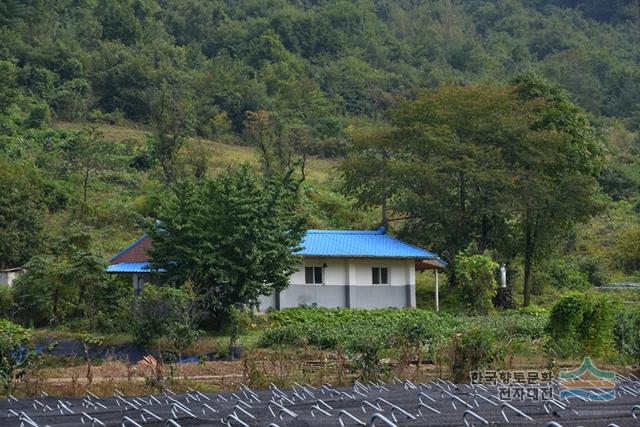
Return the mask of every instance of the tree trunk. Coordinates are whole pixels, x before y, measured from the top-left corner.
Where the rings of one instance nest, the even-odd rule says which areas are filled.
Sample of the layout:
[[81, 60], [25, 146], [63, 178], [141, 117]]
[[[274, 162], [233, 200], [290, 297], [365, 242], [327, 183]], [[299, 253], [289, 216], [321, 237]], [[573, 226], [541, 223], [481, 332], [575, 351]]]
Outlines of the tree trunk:
[[479, 241], [478, 248], [480, 252], [484, 252], [489, 245], [489, 237], [491, 226], [491, 218], [487, 212], [490, 212], [488, 208], [489, 204], [488, 196], [483, 192], [481, 187], [476, 184], [476, 188], [477, 192], [482, 196], [480, 197], [481, 203], [481, 210], [480, 237]]
[[[91, 303], [95, 300], [95, 290], [91, 288], [92, 292], [89, 292], [90, 296], [86, 302], [84, 302], [85, 314], [88, 318], [89, 324], [89, 330], [92, 331], [94, 330], [95, 307], [95, 304]], [[84, 297], [80, 302], [84, 301]]]
[[388, 226], [387, 208], [387, 204], [386, 195], [382, 202], [381, 209], [381, 226], [387, 228]]
[[387, 166], [388, 160], [390, 156], [388, 150], [383, 150], [382, 155], [383, 161], [383, 165], [382, 170], [384, 183], [383, 181], [384, 188], [383, 193], [383, 198], [381, 206], [381, 226], [386, 228], [388, 227], [387, 206], [387, 202], [389, 195], [389, 188], [388, 190], [389, 182], [389, 178], [387, 172]]
[[447, 266], [447, 277], [448, 283], [451, 288], [456, 288], [457, 286], [456, 263], [456, 256], [454, 255], [450, 255], [448, 260], [449, 262]]
[[58, 314], [59, 296], [58, 287], [56, 286], [55, 285], [54, 290], [52, 297], [52, 313], [56, 319], [59, 317]]
[[459, 201], [459, 208], [461, 213], [464, 214], [466, 210], [466, 181], [464, 172], [460, 172], [459, 175], [459, 187], [458, 191]]
[[489, 234], [490, 225], [489, 227], [489, 219], [486, 214], [482, 214], [481, 221], [480, 240], [478, 246], [479, 252], [484, 252], [488, 246]]
[[229, 319], [231, 322], [231, 328], [229, 344], [229, 355], [231, 360], [233, 360], [237, 352], [238, 342], [240, 334], [240, 309], [237, 304], [231, 306], [229, 313]]

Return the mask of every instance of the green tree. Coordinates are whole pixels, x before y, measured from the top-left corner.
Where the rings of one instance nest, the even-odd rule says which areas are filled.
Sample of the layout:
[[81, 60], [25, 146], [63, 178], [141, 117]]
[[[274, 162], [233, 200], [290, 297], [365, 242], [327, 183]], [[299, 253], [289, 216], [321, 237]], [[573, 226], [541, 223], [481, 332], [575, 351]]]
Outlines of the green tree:
[[90, 184], [90, 180], [109, 165], [109, 147], [105, 140], [102, 132], [97, 127], [93, 126], [85, 129], [67, 142], [65, 149], [68, 153], [68, 164], [67, 168], [72, 171], [78, 171], [81, 179], [82, 202], [81, 213], [84, 216], [88, 201], [88, 191]]
[[15, 301], [18, 307], [16, 317], [24, 323], [31, 323], [36, 326], [59, 323], [72, 318], [84, 317], [90, 329], [94, 329], [95, 314], [102, 308], [97, 305], [96, 298], [101, 287], [105, 285], [107, 278], [101, 258], [95, 254], [90, 234], [85, 230], [70, 227], [65, 236], [55, 240], [50, 249], [50, 254], [35, 256], [25, 266], [25, 273], [18, 277], [15, 283]]
[[100, 0], [97, 5], [95, 10], [103, 29], [103, 36], [109, 40], [119, 40], [126, 44], [132, 44], [139, 37], [141, 30], [141, 25], [135, 13], [133, 1]]
[[495, 297], [497, 288], [496, 275], [499, 265], [487, 255], [463, 253], [457, 256], [456, 269], [456, 277], [458, 282], [460, 295], [463, 301], [466, 305], [470, 314], [487, 314], [492, 307], [492, 299]]
[[5, 113], [7, 109], [11, 106], [18, 92], [16, 89], [16, 68], [14, 63], [4, 60], [0, 60], [0, 113]]
[[249, 142], [257, 147], [263, 175], [268, 178], [286, 174], [290, 176], [299, 168], [300, 176], [297, 183], [298, 187], [305, 179], [305, 169], [307, 157], [306, 144], [309, 135], [302, 129], [286, 124], [274, 117], [267, 111], [260, 111], [256, 112], [247, 112], [247, 119], [245, 123], [245, 134]]
[[[368, 132], [355, 132], [351, 152], [341, 167], [346, 192], [357, 197], [361, 204], [368, 206], [385, 205], [394, 219], [403, 220], [404, 232], [421, 244], [433, 247], [445, 255], [454, 267], [456, 255], [474, 242], [480, 250], [499, 247], [510, 233], [508, 225], [512, 188], [508, 166], [510, 147], [519, 134], [527, 132], [526, 108], [513, 98], [508, 88], [469, 85], [465, 87], [444, 87], [435, 91], [425, 92], [415, 101], [405, 103], [391, 113], [389, 126]], [[455, 284], [455, 267], [449, 279]]]
[[11, 393], [13, 384], [17, 377], [24, 373], [24, 369], [27, 365], [28, 357], [25, 347], [29, 342], [31, 335], [28, 330], [5, 319], [0, 319], [0, 382], [3, 392]]
[[0, 192], [2, 196], [0, 200], [0, 233], [3, 237], [0, 241], [0, 268], [8, 268], [21, 266], [28, 261], [31, 256], [36, 253], [41, 244], [42, 231], [46, 212], [46, 187], [39, 170], [26, 161], [10, 159], [0, 153]]
[[193, 121], [191, 97], [183, 89], [174, 87], [164, 80], [154, 95], [152, 103], [152, 114], [153, 134], [149, 139], [152, 157], [160, 164], [163, 179], [166, 184], [171, 184], [175, 182], [180, 172], [179, 167], [179, 158], [180, 152], [192, 131]]
[[197, 325], [201, 315], [201, 310], [198, 298], [190, 284], [187, 284], [181, 288], [175, 288], [167, 286], [158, 286], [150, 284], [145, 286], [141, 295], [135, 300], [130, 327], [138, 344], [149, 345], [155, 340], [162, 337], [167, 338], [170, 342], [173, 350], [177, 352], [179, 359], [185, 349], [197, 339], [199, 332]]
[[155, 242], [151, 253], [154, 267], [166, 270], [162, 275], [164, 280], [178, 286], [189, 282], [205, 303], [206, 309], [211, 313], [229, 313], [232, 306], [257, 305], [259, 296], [271, 294], [287, 287], [289, 277], [295, 270], [300, 258], [293, 254], [304, 233], [305, 219], [298, 211], [295, 183], [289, 175], [261, 179], [246, 164], [236, 169], [229, 169], [197, 186], [187, 182], [179, 185], [174, 194], [167, 197], [158, 215], [158, 222], [146, 230]]
[[534, 263], [549, 254], [549, 250], [557, 245], [560, 237], [564, 237], [578, 223], [584, 221], [597, 212], [599, 205], [595, 196], [598, 192], [597, 177], [602, 167], [602, 146], [586, 115], [570, 101], [566, 93], [560, 88], [533, 75], [525, 75], [515, 80], [515, 95], [521, 100], [533, 105], [533, 121], [530, 133], [526, 134], [516, 152], [512, 164], [513, 176], [517, 190], [514, 194], [518, 230], [516, 234], [524, 260], [524, 305], [529, 305], [531, 289], [531, 275]]
[[90, 84], [86, 79], [80, 78], [75, 78], [65, 82], [60, 87], [53, 104], [58, 117], [69, 120], [82, 121], [86, 116], [89, 100]]
[[617, 262], [624, 272], [629, 274], [633, 274], [640, 270], [640, 227], [634, 225], [624, 230], [624, 232], [620, 238], [618, 245], [615, 249], [615, 251]]
[[148, 122], [151, 117], [151, 102], [150, 90], [157, 82], [157, 71], [152, 60], [141, 51], [130, 49], [118, 42], [105, 42], [100, 43], [100, 50], [94, 52], [96, 74], [100, 76], [99, 81], [94, 83], [92, 88], [97, 98], [97, 107], [109, 113], [123, 113], [128, 118], [140, 122]]
[[576, 223], [586, 220], [596, 210], [597, 176], [601, 163], [599, 143], [586, 117], [558, 88], [532, 76], [525, 76], [507, 87], [486, 86], [445, 87], [421, 95], [417, 100], [406, 103], [392, 111], [390, 128], [372, 135], [356, 136], [352, 152], [341, 167], [347, 192], [357, 197], [363, 205], [377, 205], [385, 201], [403, 223], [404, 232], [423, 245], [434, 247], [451, 260], [450, 280], [456, 284], [455, 255], [473, 242], [479, 250], [494, 249], [507, 261], [521, 255], [524, 263], [524, 304], [529, 305], [533, 264], [547, 255]]
[[604, 295], [596, 295], [573, 292], [562, 297], [553, 307], [551, 311], [547, 331], [551, 337], [550, 349], [554, 351], [560, 357], [593, 355], [597, 356], [613, 351], [615, 318], [615, 305]]
[[102, 309], [97, 298], [102, 288], [106, 287], [107, 278], [104, 261], [95, 251], [94, 242], [88, 230], [69, 230], [67, 235], [61, 242], [61, 246], [65, 249], [61, 251], [66, 262], [63, 274], [64, 281], [77, 289], [78, 306], [81, 310], [88, 325], [89, 330], [95, 330], [95, 321], [96, 313]]
[[25, 266], [25, 273], [19, 276], [14, 283], [14, 296], [17, 307], [16, 317], [22, 323], [32, 326], [39, 327], [55, 324], [66, 315], [66, 308], [63, 313], [61, 306], [67, 301], [71, 301], [72, 288], [64, 283], [61, 278], [62, 274], [54, 257], [46, 256], [34, 256]]
[[357, 154], [346, 159], [342, 166], [345, 180], [343, 188], [348, 194], [355, 194], [362, 205], [369, 207], [374, 206], [380, 206], [381, 214], [380, 226], [388, 227], [388, 208], [389, 200], [396, 190], [393, 170], [403, 161], [403, 153], [399, 150], [396, 141], [394, 128], [379, 126], [373, 126], [365, 130], [354, 130], [352, 152]]

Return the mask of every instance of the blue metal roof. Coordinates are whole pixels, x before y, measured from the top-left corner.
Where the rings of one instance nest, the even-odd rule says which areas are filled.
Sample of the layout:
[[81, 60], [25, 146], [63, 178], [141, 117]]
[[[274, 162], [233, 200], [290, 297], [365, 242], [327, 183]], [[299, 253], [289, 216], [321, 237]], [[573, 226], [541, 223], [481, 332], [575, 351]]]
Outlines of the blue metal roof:
[[121, 263], [109, 265], [106, 271], [108, 273], [149, 273], [151, 270], [149, 262], [124, 262]]
[[383, 228], [373, 231], [335, 230], [309, 230], [301, 243], [302, 249], [296, 253], [305, 256], [348, 257], [400, 258], [423, 259], [438, 259], [437, 255], [433, 253], [401, 241], [387, 234]]
[[[445, 264], [436, 254], [401, 241], [387, 234], [383, 228], [373, 231], [345, 230], [308, 230], [301, 244], [301, 249], [295, 253], [304, 256], [333, 257], [358, 257], [420, 259], [435, 259]], [[149, 262], [124, 262], [111, 265], [105, 270], [109, 273], [147, 273], [151, 271]]]

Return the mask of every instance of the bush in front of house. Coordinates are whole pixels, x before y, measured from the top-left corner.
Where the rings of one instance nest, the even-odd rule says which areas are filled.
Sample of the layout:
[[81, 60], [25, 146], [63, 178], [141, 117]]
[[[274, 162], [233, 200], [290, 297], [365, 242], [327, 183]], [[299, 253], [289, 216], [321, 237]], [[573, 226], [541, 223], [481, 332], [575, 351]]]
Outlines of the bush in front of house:
[[528, 340], [539, 339], [544, 336], [547, 319], [547, 312], [539, 311], [532, 313], [506, 312], [498, 315], [470, 317], [419, 309], [400, 309], [394, 308], [370, 310], [340, 308], [336, 309], [299, 307], [270, 312], [268, 317], [272, 326], [264, 330], [259, 341], [260, 346], [265, 347], [310, 345], [325, 349], [347, 348], [350, 342], [363, 336], [378, 337], [387, 349], [393, 349], [399, 345], [432, 347], [439, 343], [449, 340], [456, 333], [463, 332], [474, 325], [489, 331], [501, 340], [515, 338]]
[[456, 258], [455, 268], [456, 274], [456, 283], [458, 287], [460, 297], [466, 307], [469, 314], [485, 314], [493, 308], [492, 301], [496, 294], [497, 284], [495, 277], [499, 265], [487, 255], [477, 254], [460, 253]]
[[547, 331], [551, 339], [548, 344], [549, 349], [553, 355], [560, 357], [580, 357], [588, 355], [595, 356], [610, 354], [613, 348], [614, 341], [615, 309], [613, 302], [604, 295], [585, 293], [571, 292], [560, 299], [552, 308], [547, 327]]
[[3, 392], [10, 393], [15, 380], [21, 376], [30, 359], [26, 347], [30, 340], [31, 336], [30, 332], [26, 329], [5, 319], [0, 319], [0, 386]]
[[150, 346], [157, 340], [161, 338], [167, 340], [171, 350], [175, 351], [179, 355], [190, 345], [198, 339], [201, 333], [197, 326], [200, 319], [200, 309], [199, 302], [192, 287], [188, 283], [180, 288], [147, 284], [140, 295], [134, 300], [130, 326], [132, 335], [137, 343], [144, 346]]
[[[470, 370], [492, 365], [501, 366], [507, 352], [512, 351], [511, 343], [524, 343], [531, 348], [532, 340], [542, 344], [548, 322], [548, 312], [538, 307], [516, 311], [506, 311], [498, 314], [472, 317], [421, 309], [395, 308], [368, 310], [340, 308], [336, 309], [299, 307], [269, 312], [268, 319], [270, 326], [262, 332], [258, 345], [267, 348], [314, 346], [322, 349], [343, 352], [349, 356], [350, 362], [362, 378], [375, 378], [385, 373], [380, 360], [389, 356], [404, 365], [421, 360], [427, 360], [452, 364], [454, 374], [459, 378], [467, 378]], [[453, 367], [454, 358], [459, 362]]]
[[434, 336], [449, 336], [455, 329], [458, 322], [457, 318], [449, 314], [417, 309], [399, 309], [395, 308], [371, 310], [341, 308], [337, 309], [299, 307], [278, 311], [270, 312], [269, 318], [273, 326], [263, 332], [260, 342], [262, 346], [267, 347], [279, 345], [298, 345], [302, 342], [325, 349], [345, 348], [351, 340], [356, 340], [362, 336], [380, 336], [385, 343], [390, 342], [391, 337], [397, 335], [399, 330], [408, 322], [422, 325], [430, 331]]
[[507, 346], [503, 340], [499, 339], [494, 330], [482, 326], [478, 324], [473, 324], [464, 331], [457, 334], [451, 339], [451, 371], [454, 382], [459, 383], [469, 382], [469, 373], [474, 370], [492, 369], [493, 370], [504, 368], [504, 362], [507, 352]]
[[517, 312], [513, 311], [502, 312], [501, 314], [486, 316], [475, 316], [470, 321], [471, 324], [476, 324], [491, 331], [502, 340], [512, 339], [512, 338], [528, 340], [542, 339], [545, 335], [545, 330], [548, 320], [548, 312], [545, 310], [532, 311], [528, 310], [522, 310]]
[[0, 286], [0, 318], [12, 318], [14, 311], [14, 304], [13, 289], [8, 286]]

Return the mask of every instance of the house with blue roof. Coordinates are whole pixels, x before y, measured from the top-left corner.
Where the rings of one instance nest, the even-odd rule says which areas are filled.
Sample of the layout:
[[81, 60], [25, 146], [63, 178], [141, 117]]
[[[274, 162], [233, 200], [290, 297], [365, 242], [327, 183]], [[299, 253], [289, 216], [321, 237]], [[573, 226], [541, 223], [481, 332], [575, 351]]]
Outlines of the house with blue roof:
[[[302, 305], [314, 305], [331, 308], [341, 307], [360, 308], [411, 307], [416, 306], [415, 289], [416, 263], [437, 268], [446, 265], [436, 254], [401, 241], [386, 233], [384, 228], [372, 231], [348, 230], [308, 230], [297, 253], [302, 256], [302, 266], [290, 277], [290, 286], [281, 292], [260, 298], [260, 310], [280, 309]], [[107, 273], [130, 275], [136, 292], [140, 291], [145, 283], [151, 280], [150, 260], [147, 253], [153, 242], [148, 236], [144, 236], [111, 258]]]

